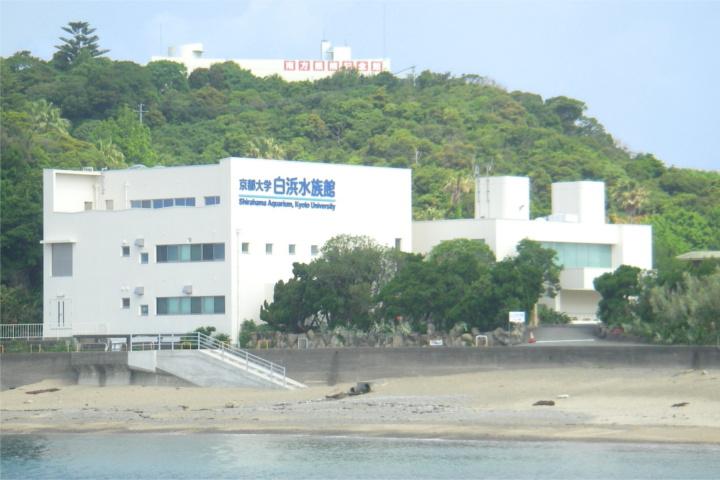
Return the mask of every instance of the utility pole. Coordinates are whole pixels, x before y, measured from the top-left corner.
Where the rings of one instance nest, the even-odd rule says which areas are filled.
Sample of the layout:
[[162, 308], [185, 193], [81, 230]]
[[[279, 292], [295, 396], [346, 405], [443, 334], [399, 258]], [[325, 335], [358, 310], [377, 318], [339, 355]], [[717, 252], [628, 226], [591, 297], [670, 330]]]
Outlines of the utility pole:
[[139, 120], [142, 125], [143, 122], [143, 113], [147, 113], [147, 110], [144, 110], [144, 105], [143, 103], [139, 103], [138, 106], [138, 110], [133, 110], [139, 114]]

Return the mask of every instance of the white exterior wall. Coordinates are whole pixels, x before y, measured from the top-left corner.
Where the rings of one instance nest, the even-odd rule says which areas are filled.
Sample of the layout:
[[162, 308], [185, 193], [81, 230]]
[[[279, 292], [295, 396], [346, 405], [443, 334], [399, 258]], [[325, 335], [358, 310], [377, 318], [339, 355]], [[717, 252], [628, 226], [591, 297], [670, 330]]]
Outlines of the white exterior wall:
[[[386, 245], [393, 246], [396, 238], [401, 238], [404, 249], [409, 250], [411, 243], [410, 170], [247, 159], [226, 159], [215, 165], [124, 170], [100, 172], [78, 172], [46, 170], [44, 175], [44, 319], [46, 336], [184, 333], [209, 324], [236, 338], [243, 319], [258, 319], [262, 300], [271, 300], [274, 283], [291, 276], [292, 262], [311, 261], [310, 245], [322, 246], [330, 237], [343, 233], [369, 236]], [[239, 185], [240, 178], [273, 179], [278, 177], [317, 178], [335, 181], [335, 211], [239, 205]], [[193, 315], [156, 315], [156, 297], [184, 297], [183, 287], [192, 285], [192, 296], [225, 296], [225, 314]], [[225, 243], [225, 261], [156, 263], [156, 245]], [[73, 273], [71, 277], [52, 277], [52, 242], [73, 242]], [[195, 197], [197, 206], [154, 209], [130, 209], [130, 200], [172, 198]], [[83, 212], [85, 200], [94, 194], [101, 209]], [[57, 329], [58, 301], [64, 306], [65, 327]], [[220, 205], [204, 206], [204, 196], [220, 195]], [[249, 242], [251, 249], [247, 255], [240, 252], [242, 242]], [[274, 243], [273, 255], [265, 255], [265, 243]], [[105, 200], [113, 200], [114, 211], [104, 211]], [[140, 264], [141, 252], [149, 253], [149, 264]], [[149, 305], [149, 316], [140, 316], [141, 304]], [[289, 243], [296, 243], [296, 256], [288, 255]], [[122, 297], [130, 298], [130, 309], [122, 309]], [[122, 246], [130, 246], [130, 257], [122, 257]], [[142, 296], [134, 293], [136, 286], [145, 288]]]
[[476, 178], [475, 218], [482, 219], [505, 219], [528, 220], [530, 203], [529, 196], [529, 178], [523, 177], [502, 176], [500, 177], [480, 177]]
[[578, 182], [558, 182], [552, 184], [552, 212], [553, 216], [564, 216], [569, 219], [582, 223], [605, 224], [605, 190], [603, 182], [589, 181], [580, 181]]
[[[274, 285], [278, 280], [292, 277], [292, 262], [306, 263], [312, 260], [311, 245], [321, 247], [330, 238], [339, 234], [366, 235], [387, 246], [395, 246], [395, 238], [401, 238], [402, 250], [411, 251], [411, 170], [268, 160], [243, 159], [232, 162], [231, 181], [231, 194], [233, 201], [230, 224], [233, 235], [231, 252], [237, 259], [233, 277], [238, 311], [234, 313], [239, 320], [258, 319], [262, 301], [272, 299]], [[296, 200], [287, 200], [293, 207], [278, 207], [255, 205], [239, 205], [238, 197], [249, 192], [239, 189], [240, 179], [272, 180], [279, 177], [287, 178], [331, 180], [335, 182], [334, 210], [297, 208]], [[267, 255], [265, 249], [267, 243], [273, 243], [273, 255]], [[291, 256], [288, 252], [288, 244], [296, 245], [296, 254]], [[249, 244], [249, 253], [243, 255], [241, 248], [244, 242]], [[278, 198], [272, 191], [259, 195]], [[256, 198], [260, 202], [270, 202], [273, 198]]]

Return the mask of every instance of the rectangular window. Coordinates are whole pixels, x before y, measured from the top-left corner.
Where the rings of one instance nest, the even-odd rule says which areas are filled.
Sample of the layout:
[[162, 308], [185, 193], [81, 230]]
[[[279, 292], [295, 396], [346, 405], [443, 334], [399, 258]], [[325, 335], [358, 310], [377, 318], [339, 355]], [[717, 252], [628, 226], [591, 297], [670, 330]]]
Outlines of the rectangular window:
[[106, 210], [110, 210], [108, 211], [114, 210], [114, 200], [110, 199], [106, 199], [108, 200], [105, 200], [105, 204]]
[[217, 314], [224, 314], [225, 312], [225, 297], [223, 296], [215, 296], [214, 299], [214, 313]]
[[122, 256], [125, 257], [129, 257], [130, 255], [130, 247], [128, 246], [122, 246]]
[[131, 200], [130, 202], [131, 208], [135, 209], [136, 208], [140, 208], [142, 207], [141, 202], [140, 200]]
[[93, 203], [88, 201], [87, 201], [85, 202], [84, 203], [84, 210], [88, 211], [93, 209]]
[[156, 301], [156, 310], [158, 315], [167, 315], [168, 313], [168, 298], [157, 298]]
[[294, 244], [289, 244], [288, 247], [288, 254], [291, 255], [295, 255], [296, 251], [296, 245]]
[[180, 314], [180, 297], [171, 297], [166, 300], [168, 300], [167, 305], [167, 310], [168, 314], [175, 315]]
[[162, 201], [163, 203], [163, 207], [165, 208], [174, 206], [173, 205], [173, 199], [163, 199]]
[[175, 206], [185, 206], [185, 198], [175, 198], [174, 201]]
[[249, 252], [249, 243], [247, 242], [243, 242], [241, 245], [241, 253], [246, 254], [250, 253]]
[[311, 255], [314, 256], [318, 255], [319, 251], [319, 249], [317, 245], [311, 245]]
[[169, 245], [159, 245], [156, 247], [158, 263], [179, 262], [216, 261], [223, 261], [225, 258], [225, 248], [224, 243], [210, 243], [206, 244], [191, 244]]
[[202, 297], [202, 313], [206, 314], [210, 314], [215, 313], [214, 300], [215, 297]]
[[52, 265], [52, 277], [69, 277], [73, 275], [73, 245], [70, 243], [54, 243], [51, 245]]
[[201, 314], [202, 312], [202, 297], [191, 297], [191, 314]]
[[179, 308], [180, 314], [187, 315], [191, 314], [191, 298], [189, 297], [180, 297], [179, 300]]
[[266, 243], [266, 254], [268, 255], [272, 255], [273, 251], [273, 244], [271, 243]]
[[157, 315], [187, 315], [210, 314], [225, 314], [225, 296], [205, 296], [189, 297], [185, 297], [159, 297], [156, 299]]
[[190, 197], [185, 199], [186, 201], [186, 206], [189, 207], [194, 207], [195, 205], [195, 199], [194, 197]]
[[168, 245], [167, 248], [167, 261], [170, 262], [177, 262], [178, 260], [178, 246], [176, 245]]
[[589, 244], [562, 242], [543, 242], [542, 246], [546, 248], [550, 248], [556, 251], [556, 258], [558, 263], [564, 268], [612, 268], [612, 255], [611, 246], [606, 244]]
[[129, 297], [126, 297], [122, 298], [122, 308], [125, 309], [129, 309], [130, 307], [130, 299]]
[[151, 201], [153, 205], [152, 205], [154, 209], [163, 208], [164, 204], [163, 199], [155, 199]]
[[220, 197], [218, 196], [206, 196], [204, 197], [205, 205], [207, 206], [216, 205], [220, 204]]
[[148, 316], [149, 312], [149, 310], [148, 305], [140, 305], [140, 312], [139, 312], [141, 316]]
[[402, 246], [402, 239], [400, 238], [395, 238], [395, 249], [397, 250], [401, 250]]
[[147, 209], [151, 208], [151, 200], [141, 200], [141, 208]]
[[146, 252], [141, 252], [140, 257], [140, 263], [143, 264], [148, 264], [149, 262], [149, 254]]

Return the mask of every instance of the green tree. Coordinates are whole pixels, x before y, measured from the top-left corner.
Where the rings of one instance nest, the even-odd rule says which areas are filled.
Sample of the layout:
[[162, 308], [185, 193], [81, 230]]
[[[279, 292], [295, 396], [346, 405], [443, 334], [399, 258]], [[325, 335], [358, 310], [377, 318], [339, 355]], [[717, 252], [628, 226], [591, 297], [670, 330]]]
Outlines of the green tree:
[[495, 320], [498, 325], [502, 325], [506, 320], [508, 311], [523, 311], [529, 314], [541, 296], [554, 297], [559, 290], [559, 275], [562, 268], [555, 262], [556, 254], [554, 250], [542, 247], [538, 242], [525, 239], [519, 242], [516, 248], [517, 254], [504, 259], [498, 263], [492, 271], [491, 278], [493, 292], [491, 297], [496, 309]]
[[322, 255], [307, 265], [295, 264], [293, 270], [293, 279], [276, 284], [273, 302], [264, 304], [261, 311], [261, 319], [285, 330], [301, 331], [312, 326], [324, 325], [332, 329], [340, 326], [367, 330], [373, 322], [372, 312], [375, 307], [375, 297], [397, 268], [395, 257], [390, 250], [378, 245], [368, 237], [341, 235], [329, 239], [322, 249]]
[[652, 308], [653, 318], [650, 330], [656, 342], [671, 344], [683, 343], [688, 344], [716, 344], [720, 336], [720, 320], [718, 316], [720, 309], [720, 269], [714, 273], [703, 276], [694, 276], [686, 273], [681, 284], [676, 288], [657, 286], [650, 291], [649, 301]]
[[598, 317], [608, 325], [630, 324], [634, 319], [632, 298], [637, 299], [641, 292], [641, 270], [636, 267], [622, 265], [613, 272], [601, 275], [594, 280], [594, 287], [602, 297], [598, 306]]
[[98, 44], [99, 38], [95, 33], [96, 28], [91, 28], [88, 22], [74, 21], [61, 29], [71, 35], [71, 38], [60, 37], [62, 43], [56, 46], [57, 52], [53, 55], [53, 60], [59, 68], [67, 68], [77, 64], [87, 59], [101, 56], [109, 52], [109, 50], [101, 49]]
[[188, 91], [187, 71], [186, 67], [181, 63], [169, 61], [154, 61], [147, 64], [146, 69], [149, 73], [152, 82], [160, 94], [164, 94], [171, 90], [183, 92]]

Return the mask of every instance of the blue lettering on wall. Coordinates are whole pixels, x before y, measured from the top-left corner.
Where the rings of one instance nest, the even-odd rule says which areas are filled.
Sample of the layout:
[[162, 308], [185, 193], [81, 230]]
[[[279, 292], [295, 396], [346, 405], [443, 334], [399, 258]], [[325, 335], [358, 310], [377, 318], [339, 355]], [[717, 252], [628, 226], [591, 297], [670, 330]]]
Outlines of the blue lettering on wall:
[[298, 210], [309, 209], [335, 210], [336, 183], [333, 179], [278, 176], [274, 178], [239, 178], [239, 204], [245, 206], [281, 208], [293, 208]]

